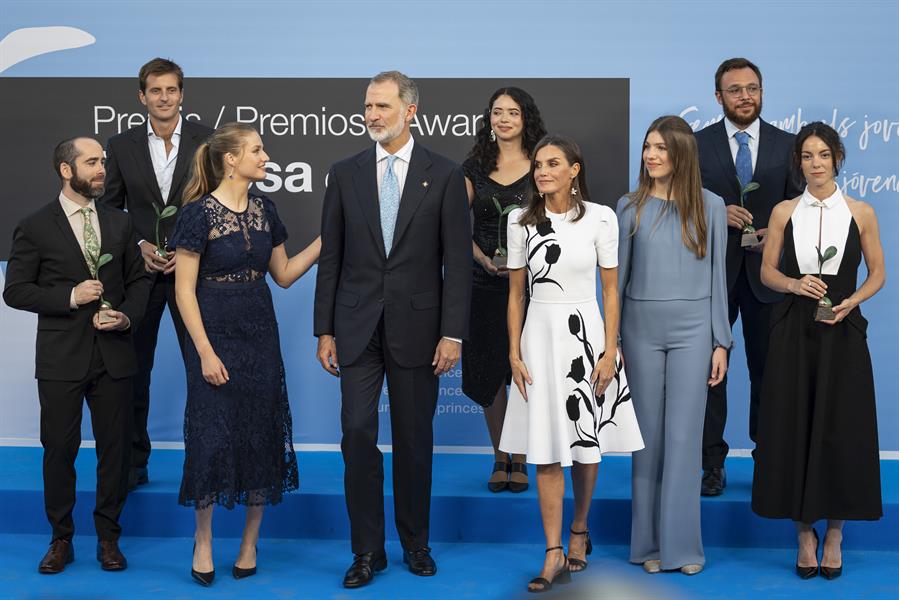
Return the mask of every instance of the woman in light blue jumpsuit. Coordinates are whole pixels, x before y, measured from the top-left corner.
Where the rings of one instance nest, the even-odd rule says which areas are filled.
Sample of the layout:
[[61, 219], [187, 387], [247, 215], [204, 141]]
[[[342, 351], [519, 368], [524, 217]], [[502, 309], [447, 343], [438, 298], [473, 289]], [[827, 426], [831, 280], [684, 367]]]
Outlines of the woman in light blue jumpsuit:
[[619, 244], [619, 288], [623, 297], [621, 337], [637, 419], [644, 437], [645, 449], [633, 454], [631, 562], [642, 564], [648, 573], [677, 569], [692, 576], [704, 566], [700, 521], [701, 449], [707, 386], [721, 383], [727, 368], [726, 351], [732, 344], [728, 313], [725, 267], [726, 211], [722, 199], [702, 188], [697, 149], [691, 128], [680, 117], [666, 116], [653, 121], [644, 141], [638, 190], [619, 199], [617, 210], [621, 240]]

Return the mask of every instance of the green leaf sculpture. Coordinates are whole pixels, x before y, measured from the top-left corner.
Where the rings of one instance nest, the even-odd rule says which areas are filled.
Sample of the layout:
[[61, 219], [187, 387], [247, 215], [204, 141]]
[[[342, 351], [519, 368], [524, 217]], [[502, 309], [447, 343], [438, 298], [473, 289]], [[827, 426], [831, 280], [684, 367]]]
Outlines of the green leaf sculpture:
[[499, 217], [498, 219], [497, 232], [498, 246], [495, 254], [498, 256], [507, 256], [507, 249], [502, 246], [502, 235], [504, 219], [506, 216], [516, 209], [520, 208], [520, 205], [514, 203], [504, 208], [502, 206], [495, 196], [492, 199], [492, 200]]
[[[816, 246], [816, 250], [819, 264], [819, 269], [818, 278], [821, 279], [823, 272], [823, 264], [837, 255], [837, 248], [834, 246], [829, 246], [824, 250], [823, 254], [818, 246]], [[819, 305], [830, 307], [832, 306], [832, 300], [825, 295], [819, 301]]]
[[160, 229], [160, 225], [162, 221], [175, 215], [178, 210], [178, 206], [170, 205], [161, 210], [155, 202], [152, 204], [156, 217], [155, 228], [157, 255], [164, 259], [169, 257], [161, 240]]
[[[745, 198], [747, 194], [760, 188], [760, 184], [753, 181], [744, 185], [738, 175], [737, 179], [740, 189], [740, 206], [745, 209]], [[753, 233], [757, 230], [752, 225], [746, 224], [743, 229], [743, 233]]]

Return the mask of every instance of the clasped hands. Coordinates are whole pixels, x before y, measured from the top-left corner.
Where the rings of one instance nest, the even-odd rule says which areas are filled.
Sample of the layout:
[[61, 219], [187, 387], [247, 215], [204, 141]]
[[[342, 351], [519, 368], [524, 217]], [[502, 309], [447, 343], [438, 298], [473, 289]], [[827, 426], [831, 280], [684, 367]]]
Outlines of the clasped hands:
[[[103, 292], [103, 284], [98, 280], [93, 279], [83, 281], [74, 287], [74, 301], [77, 306], [85, 305], [100, 300]], [[130, 321], [124, 313], [111, 309], [106, 309], [103, 313], [112, 317], [116, 320], [105, 323], [99, 323], [98, 314], [96, 312], [92, 318], [92, 324], [97, 330], [104, 331], [120, 331], [130, 328]]]
[[[747, 225], [751, 225], [753, 221], [752, 214], [740, 205], [727, 205], [727, 226], [740, 230]], [[747, 249], [752, 252], [761, 253], [763, 252], [767, 236], [767, 228], [763, 228], [755, 231], [755, 235], [759, 238], [759, 243], [753, 246], [748, 246]]]
[[[819, 278], [813, 275], [805, 275], [798, 279], [791, 279], [788, 284], [787, 289], [790, 293], [800, 296], [804, 296], [815, 300], [819, 300], [826, 295], [828, 285]], [[834, 319], [818, 321], [825, 324], [834, 325], [843, 320], [849, 312], [857, 306], [857, 302], [850, 297], [848, 297], [839, 304], [831, 308], [835, 315]]]

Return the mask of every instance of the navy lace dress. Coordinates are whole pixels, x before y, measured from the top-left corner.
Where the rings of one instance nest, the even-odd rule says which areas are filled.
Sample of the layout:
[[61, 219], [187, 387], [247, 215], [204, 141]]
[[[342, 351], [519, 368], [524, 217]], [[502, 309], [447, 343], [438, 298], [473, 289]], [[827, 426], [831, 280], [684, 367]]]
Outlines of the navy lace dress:
[[184, 427], [185, 457], [179, 503], [201, 509], [216, 503], [231, 509], [236, 503], [248, 505], [277, 504], [285, 493], [298, 488], [298, 469], [292, 442], [292, 425], [277, 326], [270, 291], [265, 278], [272, 248], [283, 243], [288, 236], [271, 199], [251, 196], [246, 210], [238, 214], [224, 206], [210, 194], [181, 208], [171, 245], [201, 254], [196, 294], [204, 327], [212, 347], [228, 372], [229, 380], [218, 388], [204, 381], [201, 362], [192, 340], [188, 336], [185, 352], [188, 391]]

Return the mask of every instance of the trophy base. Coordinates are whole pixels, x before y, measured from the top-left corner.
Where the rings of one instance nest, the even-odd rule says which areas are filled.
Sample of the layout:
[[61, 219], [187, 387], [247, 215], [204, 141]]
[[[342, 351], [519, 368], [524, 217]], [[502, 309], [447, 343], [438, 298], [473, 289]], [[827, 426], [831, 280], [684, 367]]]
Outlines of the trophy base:
[[117, 319], [109, 314], [109, 309], [102, 309], [97, 312], [98, 318], [98, 322], [101, 324], [106, 324], [116, 322]]
[[492, 259], [493, 265], [498, 269], [505, 269], [507, 266], [507, 256], [498, 255], [494, 255]]
[[814, 320], [817, 322], [820, 321], [828, 321], [833, 320], [836, 316], [831, 306], [823, 305], [819, 304], [816, 309]]
[[741, 237], [741, 247], [745, 248], [748, 247], [752, 247], [758, 245], [760, 242], [759, 235], [755, 232], [744, 232]]

